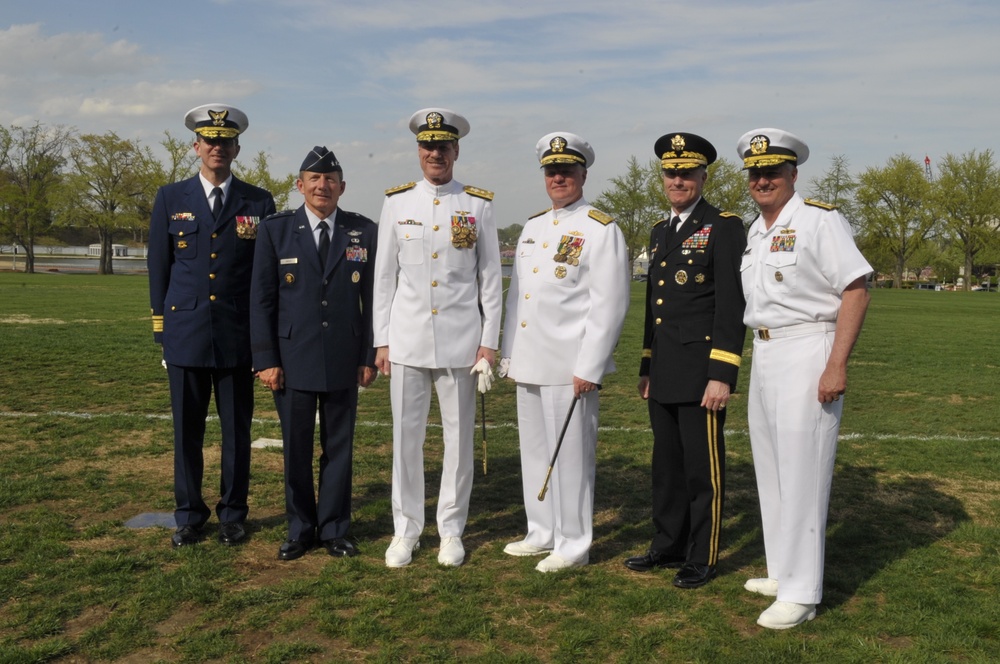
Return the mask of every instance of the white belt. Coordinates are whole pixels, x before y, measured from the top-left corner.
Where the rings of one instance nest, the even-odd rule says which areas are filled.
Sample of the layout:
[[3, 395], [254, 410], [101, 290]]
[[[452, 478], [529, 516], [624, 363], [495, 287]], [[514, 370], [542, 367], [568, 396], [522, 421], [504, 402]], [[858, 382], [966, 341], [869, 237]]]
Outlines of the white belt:
[[760, 327], [753, 330], [754, 337], [759, 340], [766, 341], [777, 338], [796, 336], [815, 333], [835, 331], [837, 325], [833, 322], [815, 322], [813, 323], [804, 323], [778, 328], [774, 328]]

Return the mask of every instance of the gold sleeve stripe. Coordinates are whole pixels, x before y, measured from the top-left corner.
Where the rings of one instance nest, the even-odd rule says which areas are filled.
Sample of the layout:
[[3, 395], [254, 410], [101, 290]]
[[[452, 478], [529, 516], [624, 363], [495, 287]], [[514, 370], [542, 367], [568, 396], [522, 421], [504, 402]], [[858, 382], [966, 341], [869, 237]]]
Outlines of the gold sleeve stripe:
[[642, 359], [644, 359], [651, 358], [651, 349], [645, 348], [642, 351]]
[[728, 363], [739, 367], [741, 363], [741, 356], [736, 354], [717, 349], [713, 349], [710, 354], [710, 360], [716, 360]]
[[152, 315], [152, 320], [153, 332], [162, 332], [164, 323], [164, 317], [161, 315]]

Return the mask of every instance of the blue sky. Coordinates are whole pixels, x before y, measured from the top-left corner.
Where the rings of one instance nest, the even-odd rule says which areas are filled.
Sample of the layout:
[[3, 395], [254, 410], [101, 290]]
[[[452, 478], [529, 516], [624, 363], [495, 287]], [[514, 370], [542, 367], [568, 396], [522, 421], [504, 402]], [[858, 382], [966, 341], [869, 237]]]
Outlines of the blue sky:
[[811, 160], [800, 169], [800, 188], [827, 168], [831, 155], [844, 154], [855, 173], [903, 152], [920, 160], [1000, 147], [1000, 3], [957, 0], [953, 2], [856, 0], [790, 2], [774, 0], [685, 3], [651, 0], [544, 2], [265, 0], [4, 1], [0, 29], [0, 124], [60, 124], [99, 134], [110, 130], [155, 146], [167, 130], [184, 137], [183, 113], [199, 104], [223, 100], [247, 112], [252, 126], [242, 138], [244, 162], [261, 149], [269, 153], [275, 174], [294, 172], [313, 144], [328, 145], [345, 167], [348, 187], [341, 206], [378, 219], [384, 189], [420, 177], [414, 141], [405, 124], [414, 110], [441, 105], [465, 114], [472, 126], [455, 169], [458, 180], [495, 191], [498, 223], [504, 227], [548, 206], [533, 149], [538, 138], [551, 131], [572, 131], [590, 141], [598, 154], [585, 191], [593, 200], [634, 154], [645, 162], [657, 137], [669, 131], [691, 131], [710, 139], [725, 158], [733, 160], [738, 136], [756, 127], [775, 126], [798, 133], [811, 147]]

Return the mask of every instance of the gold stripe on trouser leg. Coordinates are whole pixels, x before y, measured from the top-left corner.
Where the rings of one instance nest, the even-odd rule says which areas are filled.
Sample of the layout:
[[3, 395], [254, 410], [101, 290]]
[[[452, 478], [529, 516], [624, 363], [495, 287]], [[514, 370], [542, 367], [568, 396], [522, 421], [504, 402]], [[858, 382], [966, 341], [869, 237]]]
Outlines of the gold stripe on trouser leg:
[[722, 505], [720, 460], [718, 454], [718, 427], [717, 412], [707, 409], [707, 425], [708, 452], [713, 493], [711, 508], [711, 531], [709, 545], [708, 565], [713, 566], [717, 563], [718, 550], [721, 528], [721, 511]]

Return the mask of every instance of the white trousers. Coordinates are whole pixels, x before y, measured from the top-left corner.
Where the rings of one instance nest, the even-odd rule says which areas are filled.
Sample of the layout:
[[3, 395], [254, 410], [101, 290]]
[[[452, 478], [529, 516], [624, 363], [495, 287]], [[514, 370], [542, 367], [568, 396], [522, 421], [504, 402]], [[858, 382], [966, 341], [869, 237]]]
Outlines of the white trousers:
[[825, 404], [818, 402], [818, 383], [830, 353], [835, 332], [831, 331], [762, 341], [754, 339], [748, 406], [749, 430], [761, 512], [768, 576], [778, 580], [778, 600], [806, 604], [819, 604], [822, 598], [826, 525], [843, 400]]
[[393, 418], [393, 461], [391, 498], [395, 537], [418, 538], [425, 525], [425, 492], [423, 451], [430, 405], [432, 384], [437, 393], [443, 429], [443, 462], [437, 512], [437, 524], [440, 537], [461, 537], [467, 521], [474, 469], [475, 390], [476, 378], [470, 374], [471, 367], [435, 369], [421, 368], [391, 363], [390, 393]]
[[599, 401], [597, 391], [586, 393], [576, 405], [551, 476], [548, 491], [543, 502], [537, 499], [573, 397], [573, 385], [542, 386], [519, 383], [516, 389], [523, 488], [527, 526], [526, 542], [539, 547], [553, 548], [555, 554], [569, 561], [587, 563], [593, 536], [593, 510]]

